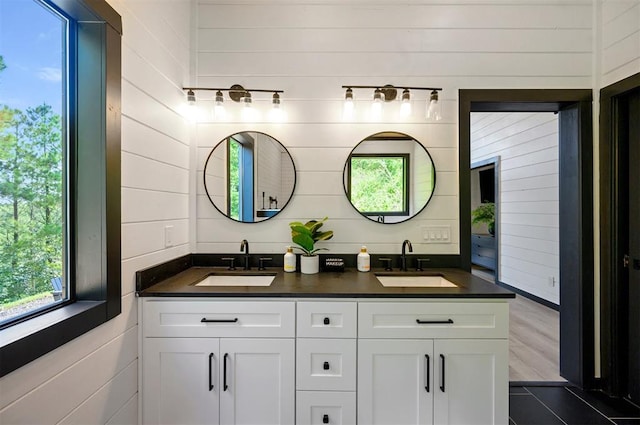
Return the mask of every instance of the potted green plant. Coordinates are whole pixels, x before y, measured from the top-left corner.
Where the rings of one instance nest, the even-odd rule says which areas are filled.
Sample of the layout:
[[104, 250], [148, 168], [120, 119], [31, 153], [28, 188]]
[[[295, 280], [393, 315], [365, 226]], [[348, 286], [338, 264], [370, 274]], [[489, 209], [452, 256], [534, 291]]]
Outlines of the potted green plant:
[[493, 236], [495, 232], [495, 203], [484, 203], [475, 208], [472, 212], [472, 224], [486, 223], [488, 231]]
[[328, 217], [326, 217], [321, 220], [311, 220], [303, 224], [302, 222], [293, 222], [289, 223], [291, 230], [292, 240], [297, 246], [293, 247], [303, 252], [302, 253], [300, 265], [302, 274], [311, 274], [318, 273], [319, 269], [319, 260], [316, 254], [319, 251], [328, 249], [326, 248], [315, 248], [316, 242], [333, 238], [333, 231], [319, 231]]

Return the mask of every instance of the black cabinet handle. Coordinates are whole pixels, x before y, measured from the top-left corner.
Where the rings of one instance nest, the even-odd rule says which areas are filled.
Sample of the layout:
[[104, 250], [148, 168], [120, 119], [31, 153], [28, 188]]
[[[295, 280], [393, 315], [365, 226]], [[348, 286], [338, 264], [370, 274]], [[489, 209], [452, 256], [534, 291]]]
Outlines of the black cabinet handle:
[[329, 325], [330, 323], [330, 319], [329, 317], [325, 317], [323, 321], [324, 326], [325, 325]]
[[201, 323], [234, 323], [238, 322], [238, 318], [230, 319], [212, 319], [202, 318], [201, 321]]
[[427, 354], [425, 354], [425, 371], [426, 369], [425, 375], [426, 373], [425, 380], [425, 388], [426, 392], [430, 392], [430, 356]]
[[419, 324], [452, 324], [455, 322], [451, 319], [443, 320], [424, 320], [416, 319], [416, 323]]
[[323, 364], [323, 368], [324, 370], [328, 370], [330, 369], [330, 365], [329, 362], [325, 361]]
[[214, 356], [213, 352], [209, 354], [208, 369], [209, 387], [209, 391], [212, 391], [214, 387], [213, 383], [212, 382], [212, 360]]
[[224, 354], [223, 363], [223, 390], [226, 391], [227, 391], [228, 387], [227, 382], [227, 359], [229, 356], [228, 352]]
[[443, 354], [440, 354], [441, 368], [441, 379], [440, 390], [443, 392], [445, 392], [445, 358]]
[[329, 422], [329, 418], [328, 414], [324, 414], [322, 419], [322, 423], [324, 424], [328, 424]]

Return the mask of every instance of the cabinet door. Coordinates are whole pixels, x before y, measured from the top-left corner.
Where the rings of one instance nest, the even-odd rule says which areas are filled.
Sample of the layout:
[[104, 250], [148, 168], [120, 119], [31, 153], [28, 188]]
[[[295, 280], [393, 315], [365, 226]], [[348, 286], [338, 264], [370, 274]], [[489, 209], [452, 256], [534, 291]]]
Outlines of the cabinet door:
[[479, 425], [508, 423], [508, 340], [436, 340], [434, 347], [434, 422], [439, 425], [450, 424], [475, 424]]
[[295, 376], [295, 351], [293, 339], [221, 339], [220, 346], [220, 420], [222, 424], [267, 425], [294, 424]]
[[381, 340], [372, 339], [358, 341], [358, 386], [357, 390], [358, 406], [358, 422], [362, 424], [396, 425], [415, 424], [432, 424], [433, 386], [433, 340]]
[[218, 339], [175, 338], [145, 338], [143, 343], [142, 404], [143, 408], [142, 423], [147, 424], [217, 424], [219, 415], [219, 388], [217, 384], [219, 341]]

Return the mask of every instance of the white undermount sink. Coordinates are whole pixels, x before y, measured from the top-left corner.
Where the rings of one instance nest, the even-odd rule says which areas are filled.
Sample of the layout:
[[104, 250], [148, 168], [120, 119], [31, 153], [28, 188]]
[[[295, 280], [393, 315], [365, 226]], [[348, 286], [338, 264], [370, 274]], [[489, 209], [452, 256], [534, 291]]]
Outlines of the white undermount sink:
[[233, 274], [216, 274], [214, 275], [210, 275], [195, 284], [194, 286], [212, 286], [216, 287], [235, 286], [271, 286], [276, 274], [247, 275]]
[[439, 275], [392, 275], [376, 274], [376, 277], [381, 284], [386, 287], [412, 287], [435, 288], [457, 287], [459, 286]]

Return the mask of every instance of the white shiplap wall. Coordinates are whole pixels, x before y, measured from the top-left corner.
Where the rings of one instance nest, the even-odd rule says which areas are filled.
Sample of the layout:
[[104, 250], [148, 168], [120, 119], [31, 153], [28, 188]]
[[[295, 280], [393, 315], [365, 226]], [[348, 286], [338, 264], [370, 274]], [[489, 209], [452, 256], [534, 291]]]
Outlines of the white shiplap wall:
[[601, 87], [606, 86], [640, 72], [640, 0], [602, 0], [600, 5], [601, 45], [600, 67], [601, 71]]
[[[254, 252], [281, 252], [290, 241], [289, 220], [330, 217], [326, 227], [336, 232], [332, 240], [322, 244], [334, 253], [355, 253], [364, 242], [373, 253], [398, 253], [402, 239], [410, 238], [417, 253], [459, 254], [457, 94], [459, 88], [582, 88], [591, 86], [592, 36], [592, 1], [469, 1], [305, 1], [301, 0], [236, 2], [199, 0], [197, 6], [196, 74], [193, 83], [199, 86], [228, 87], [236, 83], [253, 88], [284, 89], [283, 104], [289, 115], [289, 123], [278, 125], [260, 123], [249, 125], [238, 121], [223, 123], [199, 123], [196, 137], [198, 174], [196, 251], [201, 252], [237, 252], [240, 239], [248, 238]], [[207, 201], [200, 178], [208, 150], [228, 134], [246, 130], [258, 130], [271, 134], [289, 149], [297, 167], [298, 186], [288, 208], [269, 222], [248, 225], [232, 222], [219, 214]], [[412, 136], [428, 147], [437, 169], [437, 185], [434, 197], [425, 210], [409, 222], [384, 226], [365, 219], [355, 212], [344, 195], [342, 183], [343, 165], [351, 149], [363, 138], [380, 131], [400, 131]], [[387, 110], [382, 123], [370, 123], [363, 114], [350, 124], [341, 121], [341, 108], [345, 84], [386, 84], [442, 87], [443, 121], [427, 124], [423, 118], [426, 92], [413, 92], [415, 116], [403, 123]], [[449, 224], [452, 229], [452, 244], [422, 244], [420, 227], [429, 224]], [[365, 110], [372, 92], [356, 89], [357, 109]], [[268, 107], [269, 97], [254, 96], [254, 103]], [[211, 107], [211, 97], [200, 105]]]
[[[499, 281], [554, 303], [559, 304], [559, 185], [558, 151], [559, 141], [557, 114], [548, 113], [471, 113], [471, 163], [494, 157], [500, 157], [500, 172], [497, 176], [500, 186], [498, 227], [499, 235]], [[549, 278], [555, 279], [554, 287], [549, 285]]]
[[[138, 338], [135, 290], [135, 271], [190, 252], [188, 242], [190, 153], [189, 128], [178, 110], [185, 101], [181, 88], [188, 74], [189, 59], [191, 6], [189, 0], [154, 1], [150, 0], [107, 0], [123, 17], [122, 74], [122, 313], [114, 319], [33, 362], [0, 379], [0, 424], [132, 424], [137, 422]], [[164, 248], [164, 228], [167, 224], [174, 226], [174, 247]]]

